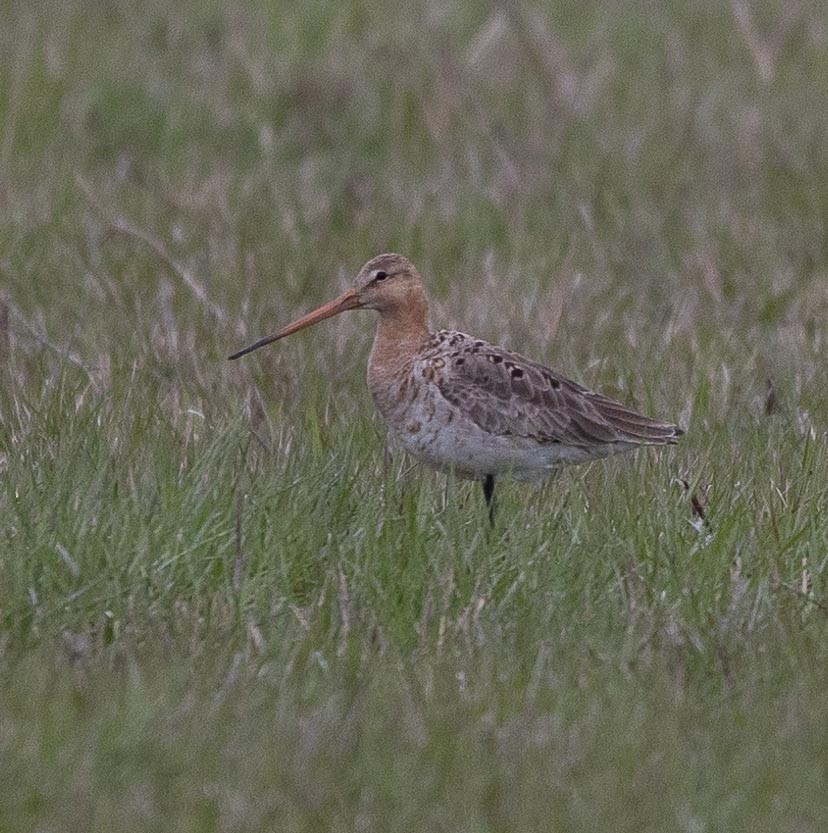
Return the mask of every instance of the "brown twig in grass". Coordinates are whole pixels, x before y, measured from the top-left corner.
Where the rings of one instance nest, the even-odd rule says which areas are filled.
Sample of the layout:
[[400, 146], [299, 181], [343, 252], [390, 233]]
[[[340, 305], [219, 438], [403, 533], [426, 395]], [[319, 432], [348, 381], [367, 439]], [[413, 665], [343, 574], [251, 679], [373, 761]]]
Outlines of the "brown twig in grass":
[[735, 682], [732, 666], [729, 653], [723, 645], [719, 644], [717, 651], [721, 666], [723, 678], [728, 689], [732, 689]]
[[690, 497], [691, 507], [694, 515], [705, 529], [711, 531], [711, 524], [706, 514], [706, 510], [704, 504], [696, 491], [691, 492], [690, 485], [686, 479], [682, 478], [676, 478], [674, 482], [677, 482]]
[[88, 203], [106, 220], [109, 230], [122, 235], [139, 241], [149, 248], [190, 291], [219, 324], [225, 325], [228, 317], [222, 308], [210, 300], [206, 289], [190, 268], [175, 259], [161, 240], [128, 222], [124, 217], [112, 214], [97, 198], [82, 177], [76, 176], [76, 185]]
[[773, 381], [769, 376], [766, 381], [766, 393], [764, 403], [764, 413], [766, 416], [770, 416], [778, 412], [779, 406], [775, 388]]

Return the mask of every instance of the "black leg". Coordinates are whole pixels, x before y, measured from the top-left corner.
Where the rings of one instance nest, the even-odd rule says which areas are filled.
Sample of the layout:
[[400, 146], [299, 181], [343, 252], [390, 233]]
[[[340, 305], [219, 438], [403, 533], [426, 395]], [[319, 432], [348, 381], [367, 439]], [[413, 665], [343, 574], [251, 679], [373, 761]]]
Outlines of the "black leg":
[[495, 502], [494, 501], [494, 487], [495, 483], [493, 475], [487, 474], [482, 483], [483, 492], [486, 503], [489, 510], [489, 518], [491, 526], [494, 527]]

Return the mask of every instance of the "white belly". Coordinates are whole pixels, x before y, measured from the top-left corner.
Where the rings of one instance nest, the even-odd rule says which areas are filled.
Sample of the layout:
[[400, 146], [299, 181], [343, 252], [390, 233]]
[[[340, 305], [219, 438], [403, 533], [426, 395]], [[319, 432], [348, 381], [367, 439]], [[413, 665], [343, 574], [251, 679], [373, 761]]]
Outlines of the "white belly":
[[416, 401], [402, 409], [383, 414], [390, 429], [406, 450], [425, 465], [469, 479], [481, 479], [488, 475], [509, 475], [519, 480], [540, 480], [551, 476], [556, 468], [565, 464], [582, 463], [620, 451], [627, 450], [627, 446], [614, 444], [588, 450], [559, 444], [541, 444], [529, 438], [494, 435], [484, 431], [443, 400], [429, 397], [424, 401]]

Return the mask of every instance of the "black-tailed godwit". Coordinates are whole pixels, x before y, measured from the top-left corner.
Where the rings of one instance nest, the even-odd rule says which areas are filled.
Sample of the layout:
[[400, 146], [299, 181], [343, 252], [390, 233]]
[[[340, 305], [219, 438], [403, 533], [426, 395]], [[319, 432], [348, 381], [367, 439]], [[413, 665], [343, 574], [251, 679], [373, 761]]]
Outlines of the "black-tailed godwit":
[[379, 321], [368, 365], [368, 383], [375, 405], [391, 430], [414, 457], [432, 467], [481, 482], [492, 522], [495, 477], [508, 474], [519, 480], [538, 480], [549, 476], [562, 464], [581, 463], [643, 446], [673, 444], [683, 433], [675, 424], [641, 415], [619, 402], [585, 388], [537, 362], [458, 331], [430, 331], [427, 323], [428, 303], [421, 277], [412, 262], [399, 254], [382, 254], [368, 261], [359, 272], [352, 287], [332, 301], [229, 357], [234, 359], [346, 310], [365, 308], [379, 312]]

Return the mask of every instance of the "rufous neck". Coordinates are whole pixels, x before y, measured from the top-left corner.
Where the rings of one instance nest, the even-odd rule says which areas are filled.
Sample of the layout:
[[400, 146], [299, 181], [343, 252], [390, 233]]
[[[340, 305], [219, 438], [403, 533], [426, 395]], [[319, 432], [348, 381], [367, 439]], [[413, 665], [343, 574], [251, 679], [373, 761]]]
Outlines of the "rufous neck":
[[384, 365], [398, 365], [426, 343], [430, 335], [426, 317], [426, 308], [418, 305], [407, 307], [381, 311], [372, 352], [372, 361]]

